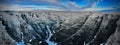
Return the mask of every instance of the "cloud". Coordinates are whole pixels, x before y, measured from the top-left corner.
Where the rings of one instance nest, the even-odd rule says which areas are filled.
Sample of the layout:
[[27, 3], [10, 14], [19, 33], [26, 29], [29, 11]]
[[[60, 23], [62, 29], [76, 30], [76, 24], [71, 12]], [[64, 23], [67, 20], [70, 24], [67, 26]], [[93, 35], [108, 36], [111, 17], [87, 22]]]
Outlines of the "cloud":
[[88, 8], [80, 11], [96, 11], [107, 10], [112, 10], [114, 8]]
[[81, 8], [81, 9], [85, 9], [94, 7], [100, 2], [104, 0], [85, 0], [88, 2], [87, 6]]
[[9, 10], [16, 11], [23, 11], [28, 10], [26, 11], [31, 11], [31, 9], [29, 8], [25, 8], [20, 6], [14, 5], [0, 5], [1, 10], [0, 8], [0, 10], [5, 11]]
[[42, 10], [54, 10], [65, 11], [61, 9], [56, 7], [57, 8], [53, 7], [55, 8], [51, 7], [41, 6], [29, 5], [0, 5], [0, 10], [3, 11], [8, 11], [6, 10], [13, 11], [35, 11], [39, 10], [37, 11]]
[[34, 0], [41, 4], [43, 4], [53, 6], [61, 7], [61, 9], [63, 9], [70, 10], [67, 5], [66, 5], [59, 0]]
[[[14, 2], [13, 3], [17, 4], [20, 6], [10, 5], [10, 7], [7, 7], [6, 10], [8, 9], [11, 10], [9, 9], [14, 10], [16, 9], [16, 11], [18, 7], [19, 8], [22, 10], [23, 9], [29, 10], [27, 9], [33, 10], [36, 9], [41, 9], [39, 8], [44, 9], [40, 7], [43, 7], [40, 5], [49, 5], [43, 8], [51, 9], [49, 8], [53, 7], [51, 8], [54, 9], [52, 8], [57, 9], [61, 10], [59, 9], [64, 10], [70, 11], [79, 10], [83, 10], [89, 8], [94, 7], [102, 0], [83, 0], [88, 4], [83, 7], [79, 5], [75, 2], [72, 0], [64, 0], [64, 3], [63, 0], [13, 0]], [[25, 6], [22, 5], [21, 7], [21, 4], [28, 4], [29, 2], [29, 5]], [[29, 6], [32, 5], [31, 7]], [[6, 1], [8, 0], [6, 0], [4, 0]], [[10, 1], [8, 1], [8, 2], [9, 2]], [[33, 5], [34, 5], [34, 6], [33, 7]], [[3, 5], [3, 7], [4, 7], [4, 6]], [[12, 6], [13, 6], [13, 7], [12, 8]], [[32, 8], [33, 9], [31, 9], [31, 8]]]
[[100, 10], [102, 12], [120, 12], [120, 8], [112, 8], [108, 9]]
[[38, 3], [45, 4], [53, 6], [61, 7], [61, 9], [64, 9], [70, 11], [72, 7], [72, 9], [78, 8], [78, 5], [73, 2], [68, 0], [63, 0], [67, 2], [65, 3], [64, 3], [60, 0], [35, 0], [38, 1], [40, 2]]
[[80, 9], [81, 7], [74, 2], [68, 2], [69, 6], [70, 7], [74, 9]]
[[74, 10], [80, 10], [88, 8], [93, 7], [93, 5], [98, 4], [96, 2], [98, 1], [94, 2], [92, 1], [91, 3], [84, 7], [80, 7], [80, 5], [76, 4], [77, 3], [70, 0], [63, 0], [67, 2], [64, 3], [60, 1], [62, 0], [35, 0], [38, 1], [40, 3], [49, 5], [61, 7], [63, 8], [61, 9], [65, 9], [69, 11]]

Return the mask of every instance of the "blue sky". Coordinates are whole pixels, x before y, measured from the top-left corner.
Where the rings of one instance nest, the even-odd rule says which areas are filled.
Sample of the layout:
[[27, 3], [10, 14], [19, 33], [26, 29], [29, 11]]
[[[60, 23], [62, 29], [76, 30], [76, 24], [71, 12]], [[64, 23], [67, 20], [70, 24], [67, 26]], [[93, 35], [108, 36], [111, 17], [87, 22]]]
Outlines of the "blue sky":
[[1, 9], [0, 10], [9, 10], [22, 11], [26, 11], [41, 10], [51, 10], [66, 11], [107, 11], [105, 10], [109, 11], [113, 11], [111, 10], [115, 11], [119, 11], [120, 9], [120, 0], [0, 0], [0, 7]]

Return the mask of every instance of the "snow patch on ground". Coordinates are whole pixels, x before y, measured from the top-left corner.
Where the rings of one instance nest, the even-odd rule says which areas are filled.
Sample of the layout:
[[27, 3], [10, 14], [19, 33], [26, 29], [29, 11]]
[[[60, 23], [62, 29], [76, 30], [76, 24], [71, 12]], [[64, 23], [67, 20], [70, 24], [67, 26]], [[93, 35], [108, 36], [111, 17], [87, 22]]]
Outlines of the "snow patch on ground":
[[24, 45], [24, 42], [16, 42], [16, 45]]
[[56, 45], [58, 44], [52, 41], [50, 41], [51, 36], [53, 35], [48, 25], [47, 28], [47, 29], [49, 33], [49, 36], [46, 41], [48, 44], [49, 45]]

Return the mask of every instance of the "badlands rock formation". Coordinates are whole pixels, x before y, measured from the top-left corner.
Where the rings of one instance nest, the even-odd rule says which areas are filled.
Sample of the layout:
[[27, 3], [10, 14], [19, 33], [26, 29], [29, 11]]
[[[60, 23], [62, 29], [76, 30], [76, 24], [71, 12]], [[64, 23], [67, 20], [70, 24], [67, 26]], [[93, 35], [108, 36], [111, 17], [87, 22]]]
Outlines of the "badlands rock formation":
[[0, 45], [8, 45], [6, 44], [15, 45], [120, 45], [120, 14], [118, 13], [107, 13], [89, 12], [68, 12], [50, 11], [52, 12], [48, 11], [32, 12], [20, 12], [4, 11], [2, 12], [1, 10], [0, 15]]

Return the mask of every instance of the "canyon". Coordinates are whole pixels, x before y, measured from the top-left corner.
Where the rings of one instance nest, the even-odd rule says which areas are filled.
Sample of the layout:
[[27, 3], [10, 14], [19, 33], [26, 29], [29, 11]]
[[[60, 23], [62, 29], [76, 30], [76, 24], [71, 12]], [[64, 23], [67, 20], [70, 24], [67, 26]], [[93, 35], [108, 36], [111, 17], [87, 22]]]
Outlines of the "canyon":
[[93, 12], [76, 12], [58, 11], [42, 11], [38, 12], [22, 11], [0, 11], [0, 41], [0, 45], [32, 45], [120, 45], [120, 13], [111, 13]]

